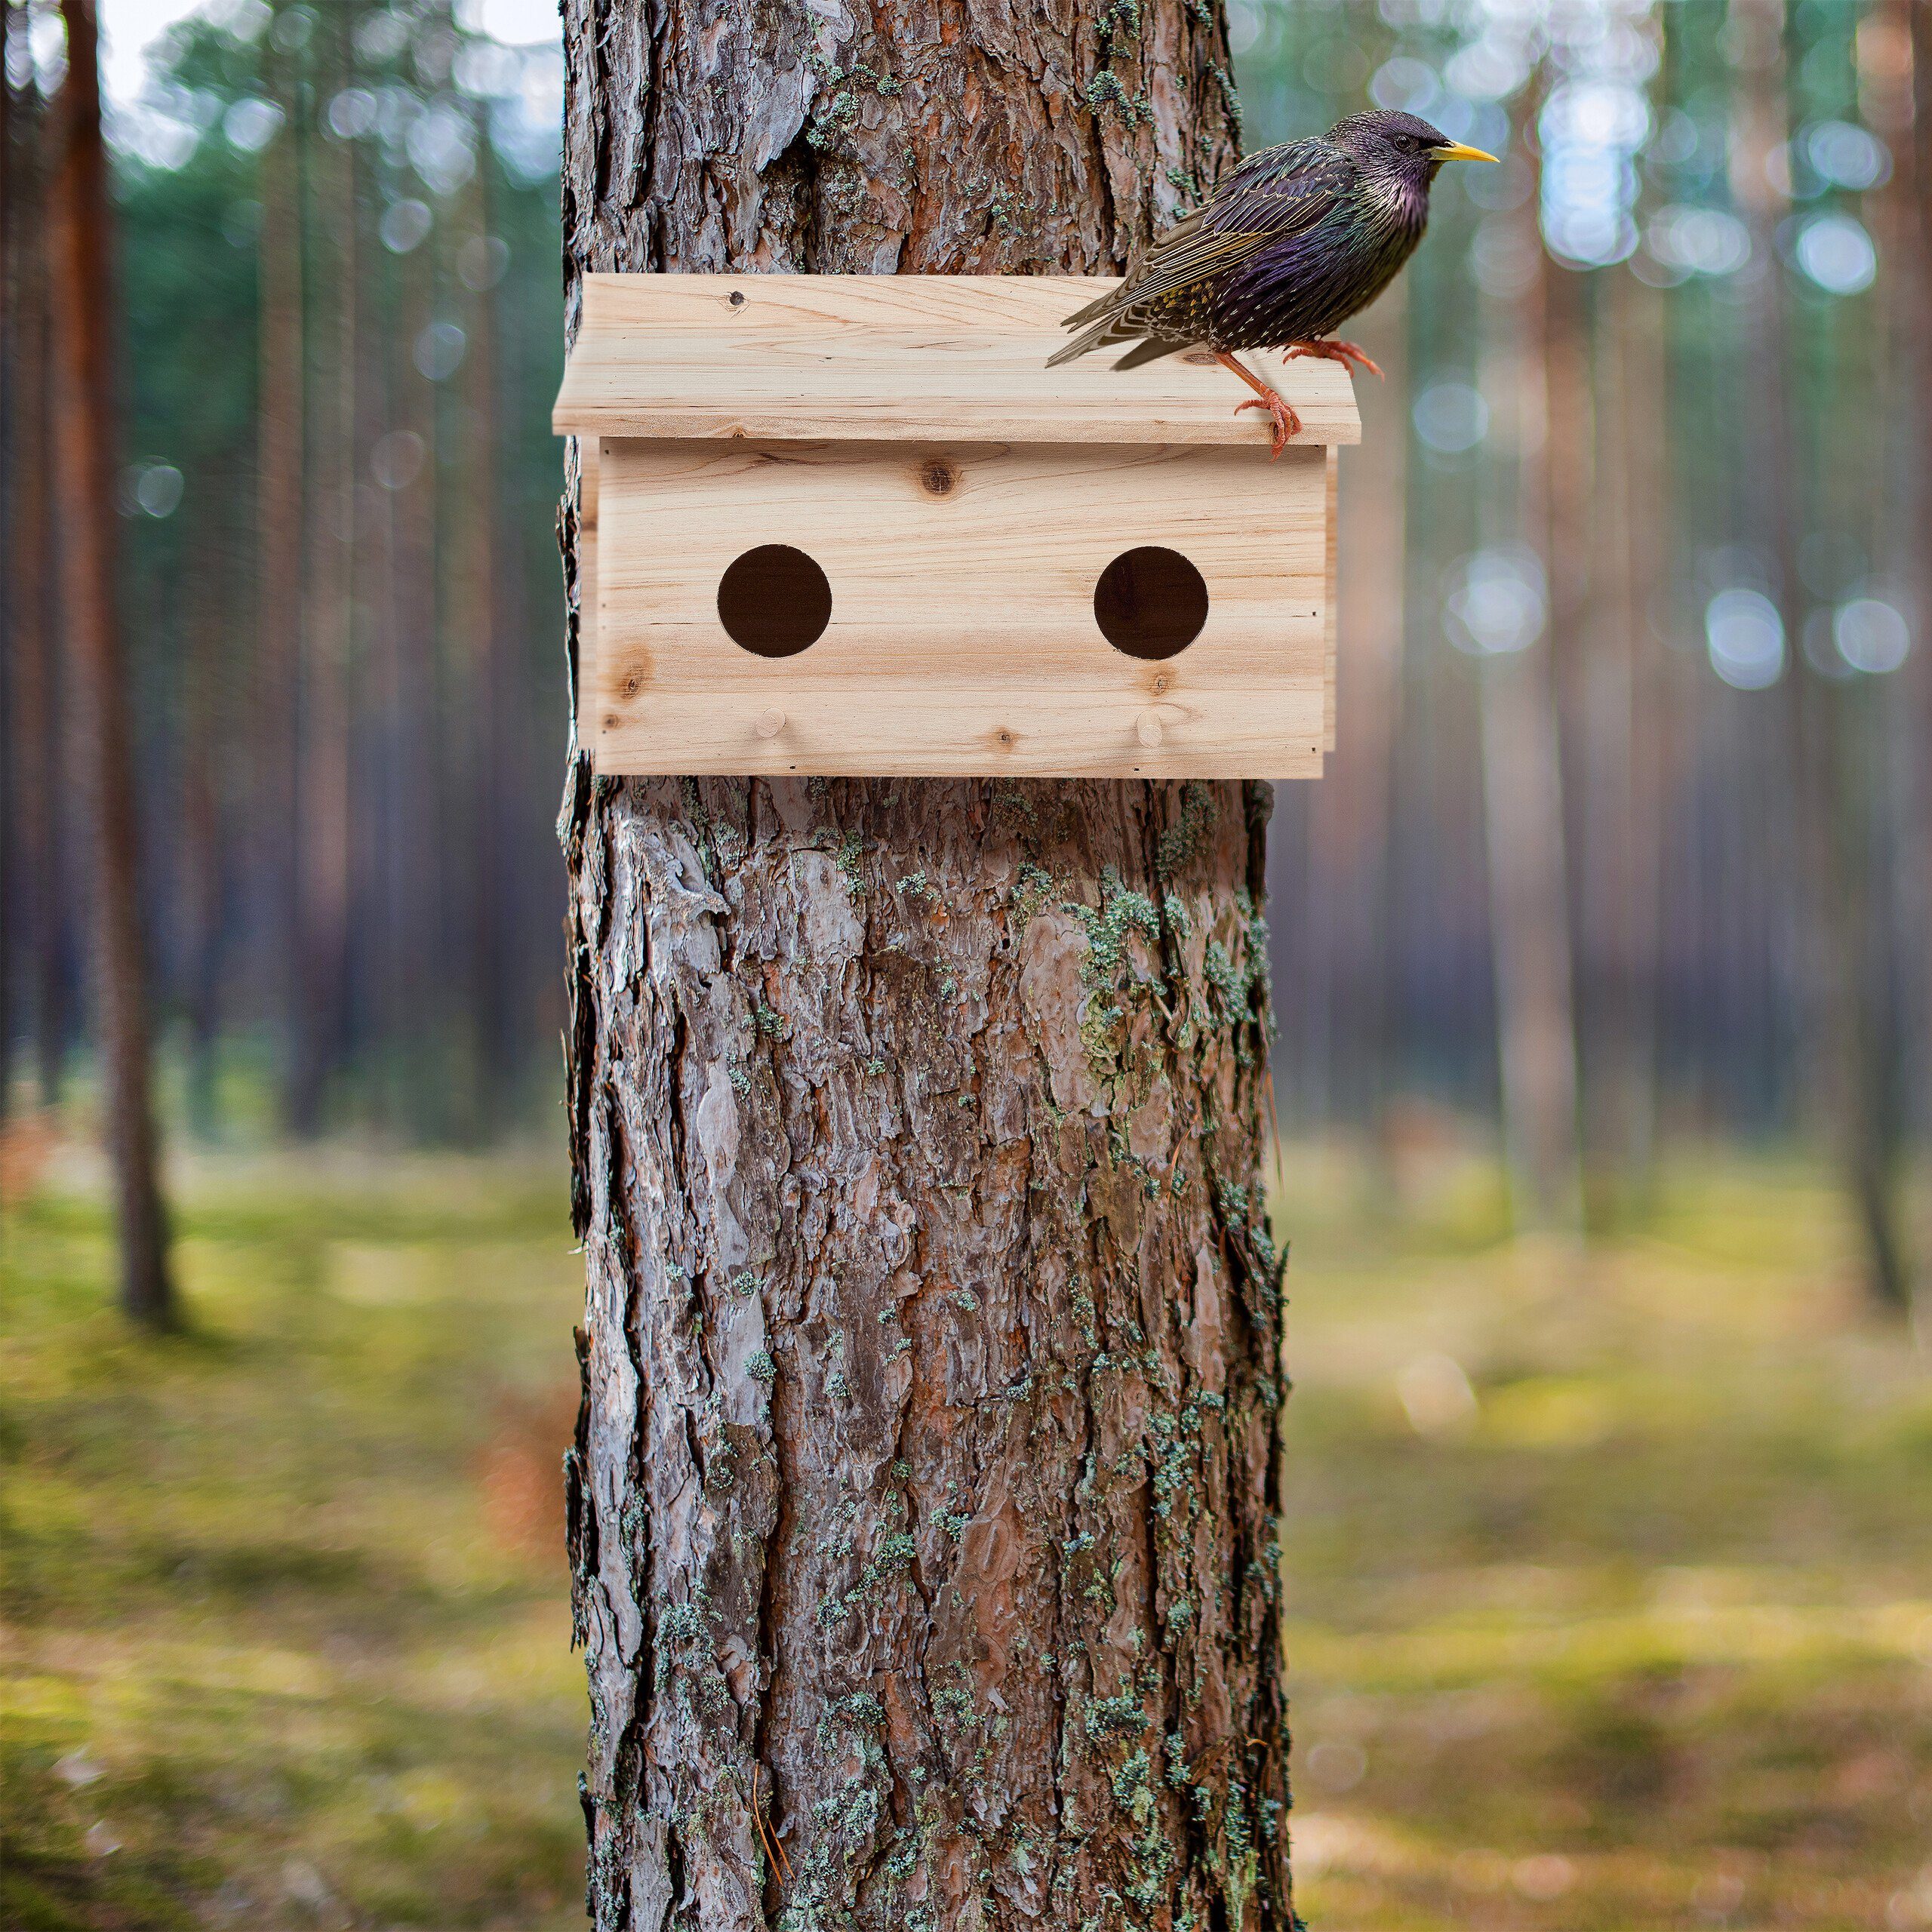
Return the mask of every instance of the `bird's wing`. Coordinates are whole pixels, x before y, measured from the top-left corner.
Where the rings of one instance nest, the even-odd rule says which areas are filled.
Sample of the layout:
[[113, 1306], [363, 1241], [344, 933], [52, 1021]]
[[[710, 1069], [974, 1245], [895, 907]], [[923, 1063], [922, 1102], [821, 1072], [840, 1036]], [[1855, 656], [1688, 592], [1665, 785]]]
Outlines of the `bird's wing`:
[[1158, 299], [1244, 258], [1265, 243], [1287, 238], [1312, 226], [1332, 208], [1353, 177], [1353, 164], [1324, 141], [1304, 140], [1265, 149], [1245, 159], [1204, 207], [1175, 225], [1157, 242], [1139, 274], [1065, 320], [1067, 328], [1112, 321], [1141, 304]]

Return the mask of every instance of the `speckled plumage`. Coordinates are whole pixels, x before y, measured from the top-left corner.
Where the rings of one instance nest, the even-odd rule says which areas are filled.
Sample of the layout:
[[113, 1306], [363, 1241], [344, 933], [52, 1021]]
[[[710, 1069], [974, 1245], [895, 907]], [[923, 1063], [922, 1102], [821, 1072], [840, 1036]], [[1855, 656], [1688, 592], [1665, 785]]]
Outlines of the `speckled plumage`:
[[1325, 135], [1266, 149], [1245, 159], [1203, 207], [1167, 232], [1137, 273], [1066, 321], [1083, 332], [1049, 359], [1055, 365], [1110, 344], [1136, 343], [1116, 366], [1129, 367], [1195, 345], [1223, 352], [1312, 342], [1327, 335], [1380, 294], [1414, 251], [1425, 230], [1432, 177], [1454, 143], [1429, 124], [1408, 114], [1380, 111], [1345, 118]]

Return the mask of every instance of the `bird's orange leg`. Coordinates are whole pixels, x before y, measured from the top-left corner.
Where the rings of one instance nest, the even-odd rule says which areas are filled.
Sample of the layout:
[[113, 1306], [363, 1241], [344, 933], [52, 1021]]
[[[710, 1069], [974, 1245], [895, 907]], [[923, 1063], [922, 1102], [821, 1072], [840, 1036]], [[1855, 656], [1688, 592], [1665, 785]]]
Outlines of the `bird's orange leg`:
[[1343, 340], [1313, 340], [1292, 343], [1284, 352], [1284, 362], [1302, 356], [1334, 360], [1350, 368], [1357, 365], [1380, 377], [1384, 374], [1377, 364], [1356, 345]]
[[1271, 460], [1277, 460], [1290, 438], [1299, 432], [1302, 426], [1300, 419], [1285, 399], [1274, 389], [1227, 352], [1217, 352], [1215, 359], [1257, 392], [1257, 398], [1237, 405], [1236, 414], [1248, 408], [1266, 408], [1269, 413], [1274, 429]]

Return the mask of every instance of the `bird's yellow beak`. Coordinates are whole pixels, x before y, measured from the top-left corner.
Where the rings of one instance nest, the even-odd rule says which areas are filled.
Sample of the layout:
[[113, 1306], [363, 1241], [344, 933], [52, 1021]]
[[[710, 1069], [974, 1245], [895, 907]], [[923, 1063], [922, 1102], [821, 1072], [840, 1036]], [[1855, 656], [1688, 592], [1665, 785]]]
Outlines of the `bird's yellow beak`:
[[1451, 143], [1432, 149], [1433, 158], [1438, 161], [1453, 159], [1472, 160], [1496, 163], [1500, 158], [1472, 146]]

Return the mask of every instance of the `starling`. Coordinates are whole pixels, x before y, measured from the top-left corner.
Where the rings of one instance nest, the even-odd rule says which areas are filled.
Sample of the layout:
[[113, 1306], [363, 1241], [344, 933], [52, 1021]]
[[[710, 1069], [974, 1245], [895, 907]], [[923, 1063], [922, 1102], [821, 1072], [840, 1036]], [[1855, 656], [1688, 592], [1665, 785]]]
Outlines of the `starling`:
[[1157, 242], [1141, 271], [1065, 321], [1084, 331], [1048, 360], [1050, 367], [1106, 346], [1135, 343], [1114, 366], [1128, 368], [1202, 344], [1257, 394], [1237, 409], [1266, 408], [1273, 422], [1275, 457], [1301, 425], [1285, 398], [1233, 356], [1239, 349], [1284, 348], [1286, 358], [1323, 357], [1382, 372], [1354, 343], [1329, 339], [1331, 331], [1380, 295], [1417, 248], [1426, 223], [1429, 189], [1439, 166], [1449, 158], [1497, 159], [1480, 149], [1454, 142], [1424, 120], [1401, 112], [1374, 112], [1343, 118], [1326, 135], [1270, 147], [1246, 158], [1203, 207], [1181, 220]]

